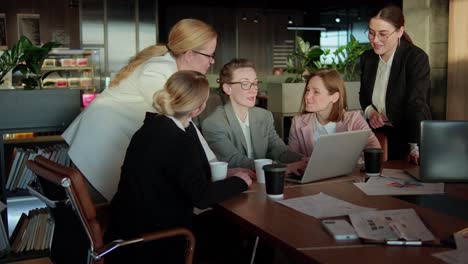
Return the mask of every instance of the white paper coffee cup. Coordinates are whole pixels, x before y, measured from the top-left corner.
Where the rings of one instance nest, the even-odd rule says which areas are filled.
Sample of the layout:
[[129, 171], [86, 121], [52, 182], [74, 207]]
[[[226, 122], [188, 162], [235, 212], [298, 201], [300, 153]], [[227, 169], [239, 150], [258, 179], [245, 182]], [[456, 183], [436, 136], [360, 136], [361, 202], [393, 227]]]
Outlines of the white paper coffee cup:
[[264, 165], [272, 164], [272, 160], [270, 159], [257, 159], [253, 162], [255, 163], [255, 168], [257, 180], [257, 182], [261, 183], [265, 183], [265, 176], [263, 168]]
[[227, 170], [228, 164], [227, 162], [217, 161], [215, 162], [210, 162], [211, 177], [212, 181], [216, 181], [225, 179], [227, 176]]

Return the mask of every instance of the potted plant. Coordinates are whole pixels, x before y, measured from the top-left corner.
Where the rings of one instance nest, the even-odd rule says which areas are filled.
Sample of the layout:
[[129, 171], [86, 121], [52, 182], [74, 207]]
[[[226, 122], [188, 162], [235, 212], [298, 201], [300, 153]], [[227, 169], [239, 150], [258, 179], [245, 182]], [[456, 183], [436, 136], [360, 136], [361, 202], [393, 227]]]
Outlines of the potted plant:
[[[287, 82], [297, 82], [304, 81], [307, 73], [319, 69], [333, 68], [343, 75], [343, 79], [346, 81], [359, 81], [360, 75], [358, 68], [358, 62], [360, 57], [366, 50], [370, 48], [370, 45], [366, 45], [360, 44], [358, 41], [352, 34], [348, 43], [339, 47], [333, 52], [329, 49], [322, 48], [317, 45], [311, 46], [309, 42], [305, 41], [299, 36], [296, 37], [296, 49], [292, 54], [288, 56], [286, 72], [299, 74], [297, 78], [287, 80]], [[326, 62], [331, 59], [331, 63]]]
[[[294, 52], [288, 56], [286, 72], [296, 73], [298, 75], [294, 78], [288, 78], [285, 82], [304, 82], [307, 77], [307, 73], [320, 69], [336, 69], [342, 76], [345, 82], [347, 94], [348, 110], [357, 110], [361, 109], [359, 101], [360, 75], [358, 68], [359, 59], [363, 52], [370, 48], [370, 45], [366, 45], [360, 44], [358, 40], [351, 34], [350, 41], [346, 44], [339, 47], [333, 52], [329, 49], [322, 48], [318, 46], [312, 46], [300, 37], [296, 37], [297, 46]], [[288, 105], [288, 111], [300, 107], [300, 99], [304, 86], [300, 87], [291, 86], [291, 84], [284, 84], [286, 91], [282, 93], [291, 99], [284, 105]], [[269, 101], [270, 99], [270, 90], [269, 92]]]
[[[319, 59], [314, 61], [314, 65], [315, 65], [317, 69], [331, 68], [335, 69], [342, 74], [344, 81], [360, 81], [360, 74], [357, 68], [360, 56], [368, 49], [370, 48], [370, 45], [366, 45], [360, 44], [358, 40], [351, 34], [350, 41], [346, 44], [341, 46], [334, 51], [332, 53], [330, 49], [323, 49], [323, 55]], [[326, 61], [331, 58], [331, 64], [327, 64]]]
[[28, 40], [26, 37], [22, 36], [18, 42], [9, 50], [5, 50], [0, 57], [0, 84], [4, 83], [4, 78], [13, 71], [13, 70], [20, 62], [24, 61], [24, 49], [28, 44]]
[[289, 78], [284, 82], [289, 83], [293, 82], [295, 83], [300, 82], [304, 82], [306, 79], [307, 73], [314, 71], [317, 67], [315, 62], [320, 60], [320, 57], [324, 54], [324, 50], [323, 50], [317, 45], [311, 46], [309, 42], [305, 41], [298, 35], [296, 38], [296, 49], [292, 54], [287, 56], [287, 63], [286, 72], [297, 74], [295, 78]]
[[44, 85], [43, 80], [50, 74], [55, 71], [50, 71], [43, 73], [41, 69], [45, 58], [46, 58], [51, 50], [56, 47], [58, 47], [62, 44], [55, 42], [48, 42], [40, 46], [35, 46], [29, 39], [25, 38], [22, 48], [23, 48], [23, 58], [22, 63], [16, 65], [13, 71], [21, 71], [24, 77], [22, 81], [25, 86], [25, 89], [33, 89], [37, 88], [42, 89]]
[[37, 87], [41, 90], [44, 86], [43, 81], [51, 72], [42, 73], [41, 68], [44, 60], [52, 49], [61, 45], [60, 43], [54, 42], [48, 42], [39, 47], [34, 45], [27, 37], [21, 36], [19, 40], [10, 50], [6, 50], [0, 57], [0, 84], [3, 84], [5, 76], [11, 72], [21, 71], [24, 77], [22, 81], [25, 85], [25, 89], [33, 89]]

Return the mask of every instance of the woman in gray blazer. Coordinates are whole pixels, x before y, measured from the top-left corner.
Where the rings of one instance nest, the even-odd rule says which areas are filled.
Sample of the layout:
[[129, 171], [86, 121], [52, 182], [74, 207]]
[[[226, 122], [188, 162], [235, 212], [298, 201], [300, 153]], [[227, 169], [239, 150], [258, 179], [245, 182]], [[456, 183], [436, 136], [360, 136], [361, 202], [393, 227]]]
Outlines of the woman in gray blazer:
[[225, 161], [229, 163], [229, 167], [239, 167], [255, 169], [254, 163], [254, 159], [269, 158], [288, 165], [289, 172], [298, 174], [298, 171], [305, 168], [305, 162], [301, 160], [302, 156], [295, 152], [291, 152], [275, 131], [272, 113], [262, 108], [255, 107], [255, 103], [259, 85], [254, 64], [246, 59], [233, 59], [229, 63], [225, 64], [221, 70], [219, 79], [220, 87], [224, 93], [228, 95], [229, 101], [224, 105], [219, 107], [209, 116], [204, 121], [202, 125], [202, 131], [209, 145], [219, 160]]

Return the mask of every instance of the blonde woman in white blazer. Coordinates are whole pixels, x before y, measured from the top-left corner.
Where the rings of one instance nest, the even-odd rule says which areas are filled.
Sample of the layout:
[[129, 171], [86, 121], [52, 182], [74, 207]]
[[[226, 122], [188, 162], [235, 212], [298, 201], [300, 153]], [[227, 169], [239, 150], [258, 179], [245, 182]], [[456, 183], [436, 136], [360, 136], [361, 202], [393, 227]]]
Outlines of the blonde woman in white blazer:
[[[204, 22], [194, 19], [183, 19], [174, 25], [170, 32], [167, 45], [154, 45], [143, 50], [130, 60], [129, 64], [122, 68], [111, 83], [110, 87], [105, 90], [78, 116], [62, 135], [70, 146], [69, 153], [70, 158], [88, 180], [106, 199], [111, 200], [116, 191], [120, 176], [120, 169], [131, 138], [136, 130], [142, 126], [146, 112], [156, 112], [153, 106], [153, 94], [164, 87], [165, 82], [175, 72], [181, 70], [193, 70], [205, 74], [211, 65], [215, 62], [214, 57], [217, 41], [217, 34], [213, 28]], [[205, 147], [205, 151], [209, 161], [216, 158], [207, 145], [200, 133], [201, 140]]]

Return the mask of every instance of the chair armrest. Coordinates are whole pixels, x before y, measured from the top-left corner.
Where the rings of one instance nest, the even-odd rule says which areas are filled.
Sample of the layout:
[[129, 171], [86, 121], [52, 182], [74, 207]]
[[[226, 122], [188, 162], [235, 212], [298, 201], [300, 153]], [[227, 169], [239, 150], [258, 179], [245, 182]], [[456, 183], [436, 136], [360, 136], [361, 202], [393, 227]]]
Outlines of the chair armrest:
[[180, 236], [184, 236], [187, 241], [187, 248], [185, 254], [185, 263], [187, 264], [192, 263], [195, 244], [195, 238], [192, 232], [185, 228], [173, 228], [164, 230], [146, 233], [138, 238], [126, 240], [115, 240], [109, 243], [102, 248], [97, 250], [96, 254], [92, 256], [95, 260], [99, 260], [104, 256], [114, 250], [120, 247], [141, 242], [148, 242], [164, 238]]
[[50, 208], [54, 208], [59, 207], [63, 205], [67, 204], [68, 200], [58, 201], [60, 200], [52, 200], [47, 197], [42, 193], [34, 188], [30, 183], [27, 187], [28, 190], [31, 195], [39, 199], [40, 200]]
[[168, 237], [182, 236], [186, 238], [187, 242], [187, 245], [185, 255], [185, 264], [190, 264], [192, 263], [195, 246], [195, 238], [193, 234], [189, 229], [183, 228], [173, 228], [165, 230], [147, 233], [143, 234], [142, 236], [145, 242], [156, 240]]

